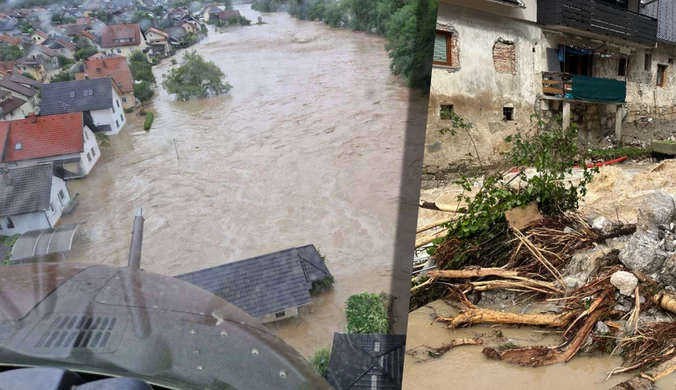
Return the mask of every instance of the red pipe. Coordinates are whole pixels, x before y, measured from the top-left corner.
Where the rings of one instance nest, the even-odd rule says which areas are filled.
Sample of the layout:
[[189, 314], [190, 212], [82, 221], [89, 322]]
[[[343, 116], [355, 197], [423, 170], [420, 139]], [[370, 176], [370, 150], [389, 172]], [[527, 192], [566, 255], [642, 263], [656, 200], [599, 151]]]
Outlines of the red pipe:
[[[594, 164], [587, 164], [587, 168], [599, 167], [618, 163], [628, 159], [628, 156], [622, 156], [622, 157], [615, 159], [607, 161]], [[511, 173], [518, 173], [520, 169], [514, 168], [516, 169], [511, 170]], [[574, 168], [579, 168], [579, 166], [574, 166]]]

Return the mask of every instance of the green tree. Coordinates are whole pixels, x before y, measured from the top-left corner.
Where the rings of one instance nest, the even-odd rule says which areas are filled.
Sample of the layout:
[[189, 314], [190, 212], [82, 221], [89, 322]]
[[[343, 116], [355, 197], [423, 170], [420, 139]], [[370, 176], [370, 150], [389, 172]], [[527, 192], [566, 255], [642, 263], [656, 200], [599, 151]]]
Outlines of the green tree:
[[59, 67], [63, 67], [74, 63], [75, 61], [63, 55], [59, 54], [57, 56]]
[[79, 61], [84, 60], [93, 55], [98, 53], [98, 51], [95, 47], [91, 46], [89, 46], [80, 49], [76, 51], [74, 55], [75, 59]]
[[24, 52], [17, 46], [0, 46], [0, 60], [5, 61], [11, 61], [16, 60], [24, 56]]
[[152, 10], [152, 13], [157, 16], [161, 16], [164, 12], [164, 7], [161, 5], [157, 5], [159, 6], [155, 6]]
[[328, 374], [328, 368], [330, 360], [331, 354], [330, 350], [325, 347], [318, 350], [310, 357], [310, 361], [311, 365], [315, 368], [322, 377], [326, 378]]
[[168, 93], [178, 95], [182, 100], [186, 100], [193, 96], [198, 97], [207, 97], [213, 95], [218, 95], [228, 93], [232, 87], [226, 80], [226, 76], [220, 68], [213, 62], [207, 61], [193, 50], [184, 54], [181, 66], [175, 67], [165, 74], [162, 85]]
[[144, 81], [150, 83], [155, 83], [156, 81], [154, 74], [152, 72], [152, 64], [148, 60], [146, 54], [139, 50], [133, 50], [128, 57], [128, 59], [130, 62], [130, 69], [134, 80], [139, 81]]
[[32, 24], [30, 24], [26, 22], [22, 22], [18, 26], [21, 32], [25, 34], [32, 34], [34, 31], [31, 25]]
[[55, 83], [53, 82], [58, 82], [75, 80], [75, 78], [73, 74], [66, 70], [61, 70], [60, 72], [55, 75], [51, 77], [50, 82]]
[[151, 99], [154, 95], [154, 91], [148, 82], [142, 81], [141, 83], [135, 84], [133, 88], [134, 96], [140, 100], [142, 104], [147, 101]]
[[353, 295], [349, 297], [346, 303], [347, 333], [360, 334], [386, 334], [389, 327], [389, 323], [386, 309], [382, 298], [377, 294], [365, 293]]

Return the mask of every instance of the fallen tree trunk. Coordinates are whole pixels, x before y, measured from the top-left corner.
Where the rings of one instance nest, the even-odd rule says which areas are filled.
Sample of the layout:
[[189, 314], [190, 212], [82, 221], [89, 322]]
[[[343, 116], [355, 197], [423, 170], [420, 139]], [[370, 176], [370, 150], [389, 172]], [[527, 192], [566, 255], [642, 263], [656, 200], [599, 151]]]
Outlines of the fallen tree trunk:
[[471, 290], [476, 291], [485, 291], [498, 289], [519, 290], [528, 290], [535, 291], [546, 294], [556, 294], [561, 292], [551, 283], [529, 280], [523, 277], [523, 280], [496, 280], [477, 282], [468, 282], [467, 284], [471, 286]]
[[444, 231], [439, 232], [432, 235], [416, 239], [415, 248], [418, 248], [433, 242], [435, 239], [443, 237], [447, 235], [448, 231], [444, 230]]
[[432, 229], [446, 223], [448, 223], [453, 221], [457, 218], [448, 218], [434, 223], [423, 226], [417, 229], [416, 234]]
[[432, 210], [436, 211], [451, 212], [461, 214], [465, 214], [457, 211], [458, 207], [456, 206], [435, 202], [420, 200], [419, 205], [420, 208]]
[[507, 278], [511, 277], [518, 276], [518, 272], [500, 268], [478, 268], [476, 269], [454, 270], [445, 270], [429, 271], [428, 273], [431, 277], [455, 279], [463, 279], [475, 277], [498, 276]]
[[461, 313], [457, 316], [453, 317], [440, 317], [436, 321], [447, 323], [446, 328], [455, 328], [459, 326], [468, 324], [470, 325], [482, 323], [495, 323], [517, 325], [527, 325], [557, 327], [563, 327], [567, 325], [576, 313], [569, 312], [562, 314], [520, 314], [496, 311], [487, 309], [471, 309]]
[[661, 292], [661, 293], [654, 295], [652, 299], [654, 303], [661, 307], [663, 309], [671, 312], [676, 314], [676, 295], [666, 292]]
[[443, 344], [441, 347], [435, 348], [427, 346], [423, 346], [428, 349], [429, 356], [433, 358], [437, 358], [441, 356], [450, 350], [456, 347], [467, 345], [479, 345], [483, 344], [483, 340], [479, 338], [460, 338], [452, 340], [448, 343]]
[[654, 368], [644, 373], [641, 373], [639, 376], [618, 384], [609, 390], [644, 390], [653, 389], [656, 381], [676, 371], [676, 357], [675, 357], [660, 364]]
[[595, 308], [591, 311], [587, 310], [577, 317], [574, 323], [584, 318], [582, 326], [580, 326], [573, 338], [559, 346], [552, 347], [536, 346], [512, 349], [500, 352], [493, 348], [489, 347], [484, 348], [483, 352], [485, 356], [491, 359], [501, 360], [513, 364], [524, 366], [536, 367], [550, 365], [569, 361], [579, 350], [584, 344], [587, 338], [595, 325], [603, 316], [612, 303], [612, 299], [614, 295], [615, 287], [610, 288], [606, 288], [592, 304], [590, 308]]

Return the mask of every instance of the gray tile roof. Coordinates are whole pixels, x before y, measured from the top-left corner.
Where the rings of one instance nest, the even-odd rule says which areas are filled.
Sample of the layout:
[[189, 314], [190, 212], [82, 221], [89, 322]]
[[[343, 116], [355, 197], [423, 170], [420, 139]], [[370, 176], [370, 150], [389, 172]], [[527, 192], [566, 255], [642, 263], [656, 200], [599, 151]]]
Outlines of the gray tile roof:
[[253, 317], [257, 317], [278, 312], [288, 308], [300, 306], [311, 302], [308, 283], [331, 275], [313, 244], [276, 252], [177, 276], [178, 279], [191, 283], [209, 291], [240, 308]]
[[334, 333], [333, 342], [327, 377], [328, 382], [338, 390], [357, 389], [401, 389], [406, 337], [405, 335], [380, 335], [346, 334]]
[[0, 216], [12, 216], [47, 210], [50, 202], [52, 182], [52, 164], [41, 164], [27, 167], [9, 169], [9, 173], [5, 175], [0, 173]]
[[[42, 88], [41, 99], [41, 115], [49, 115], [105, 109], [113, 107], [112, 90], [112, 78], [101, 78], [97, 79], [81, 80], [68, 81], [44, 84]], [[90, 89], [94, 92], [92, 96], [85, 96], [84, 91]], [[71, 97], [71, 92], [74, 92], [74, 97]]]

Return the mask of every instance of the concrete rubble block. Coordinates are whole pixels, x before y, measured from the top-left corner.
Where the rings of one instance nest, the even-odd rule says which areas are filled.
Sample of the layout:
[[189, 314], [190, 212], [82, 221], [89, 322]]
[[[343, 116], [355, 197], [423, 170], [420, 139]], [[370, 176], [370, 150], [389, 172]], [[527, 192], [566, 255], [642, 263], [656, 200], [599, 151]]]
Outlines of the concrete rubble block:
[[627, 296], [631, 295], [638, 284], [638, 278], [630, 272], [622, 271], [616, 271], [611, 277], [610, 282], [619, 290], [621, 294]]
[[656, 191], [648, 196], [638, 207], [637, 232], [657, 231], [659, 225], [668, 225], [673, 222], [676, 209], [676, 204], [672, 196], [660, 191]]
[[639, 271], [648, 275], [653, 274], [661, 270], [664, 262], [668, 255], [667, 253], [660, 249], [659, 245], [660, 241], [657, 232], [645, 232], [643, 233], [637, 232], [628, 241], [625, 248], [620, 251], [619, 256], [620, 261], [629, 269], [633, 271]]
[[608, 327], [604, 322], [600, 321], [598, 321], [595, 327], [595, 333], [598, 335], [604, 335], [610, 333], [610, 329]]
[[569, 262], [564, 273], [564, 281], [569, 288], [576, 288], [585, 284], [591, 275], [597, 270], [604, 266], [610, 264], [610, 259], [606, 257], [614, 250], [602, 244], [594, 248], [588, 250], [575, 253]]

